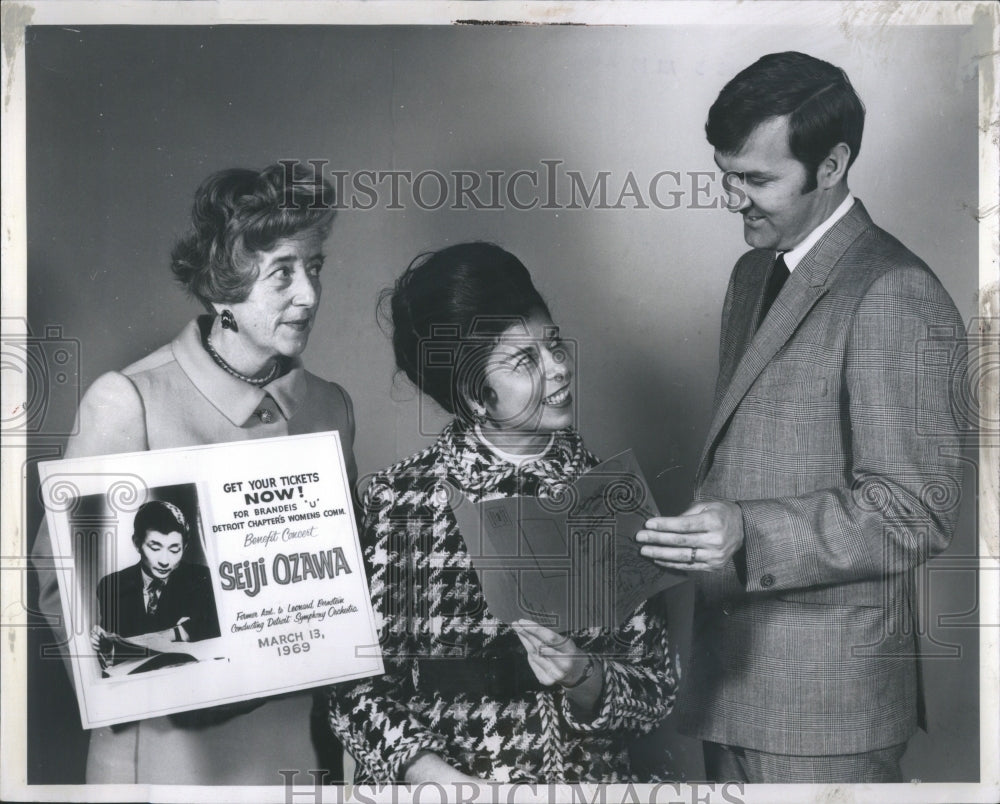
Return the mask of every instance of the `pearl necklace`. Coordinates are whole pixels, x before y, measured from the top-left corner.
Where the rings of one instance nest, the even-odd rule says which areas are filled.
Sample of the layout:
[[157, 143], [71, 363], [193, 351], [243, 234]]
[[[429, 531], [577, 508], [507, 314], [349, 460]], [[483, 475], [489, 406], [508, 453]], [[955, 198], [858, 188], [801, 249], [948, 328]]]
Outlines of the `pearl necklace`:
[[272, 381], [278, 373], [279, 367], [277, 359], [273, 364], [267, 375], [257, 378], [245, 375], [232, 368], [219, 354], [213, 346], [210, 335], [205, 336], [205, 344], [209, 353], [216, 364], [232, 376], [256, 387], [263, 387]]

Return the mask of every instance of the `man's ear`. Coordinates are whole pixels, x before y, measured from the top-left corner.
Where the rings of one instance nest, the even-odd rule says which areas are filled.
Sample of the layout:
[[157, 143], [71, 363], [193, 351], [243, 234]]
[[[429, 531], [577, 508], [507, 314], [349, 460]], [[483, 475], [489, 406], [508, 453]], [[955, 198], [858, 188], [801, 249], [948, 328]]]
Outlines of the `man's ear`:
[[851, 149], [845, 142], [840, 142], [833, 147], [827, 156], [818, 166], [816, 177], [818, 186], [824, 189], [829, 189], [841, 183], [846, 177], [851, 156]]

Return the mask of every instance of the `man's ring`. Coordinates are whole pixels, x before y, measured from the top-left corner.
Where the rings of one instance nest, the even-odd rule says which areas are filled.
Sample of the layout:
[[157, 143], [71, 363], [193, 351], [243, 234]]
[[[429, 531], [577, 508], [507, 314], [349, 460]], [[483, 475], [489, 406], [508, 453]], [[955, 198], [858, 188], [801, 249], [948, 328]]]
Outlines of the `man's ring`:
[[695, 563], [697, 556], [697, 547], [691, 547], [690, 557], [688, 563], [691, 564]]

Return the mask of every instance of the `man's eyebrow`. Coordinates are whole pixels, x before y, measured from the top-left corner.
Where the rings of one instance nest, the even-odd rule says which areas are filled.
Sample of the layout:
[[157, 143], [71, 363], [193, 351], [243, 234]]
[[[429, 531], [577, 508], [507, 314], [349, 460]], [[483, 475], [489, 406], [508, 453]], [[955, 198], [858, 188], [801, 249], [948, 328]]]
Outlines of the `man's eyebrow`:
[[741, 171], [729, 170], [724, 172], [724, 178], [732, 177], [736, 177], [742, 182], [746, 182], [748, 178], [755, 180], [768, 180], [776, 178], [774, 173], [764, 170], [749, 170]]

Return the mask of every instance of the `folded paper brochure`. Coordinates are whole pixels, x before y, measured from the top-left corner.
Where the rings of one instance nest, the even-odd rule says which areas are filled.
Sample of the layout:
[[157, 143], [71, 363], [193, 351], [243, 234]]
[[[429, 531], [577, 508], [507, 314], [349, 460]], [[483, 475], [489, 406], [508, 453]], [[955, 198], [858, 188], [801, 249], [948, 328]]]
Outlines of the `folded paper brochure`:
[[472, 503], [454, 485], [449, 488], [449, 502], [481, 583], [490, 613], [508, 623], [521, 619], [531, 619], [554, 630], [566, 632], [592, 628], [614, 628], [621, 624], [644, 600], [687, 579], [684, 573], [663, 569], [641, 556], [634, 536], [649, 518], [660, 514], [632, 450], [627, 450], [601, 463], [553, 496], [545, 498], [513, 497]]

